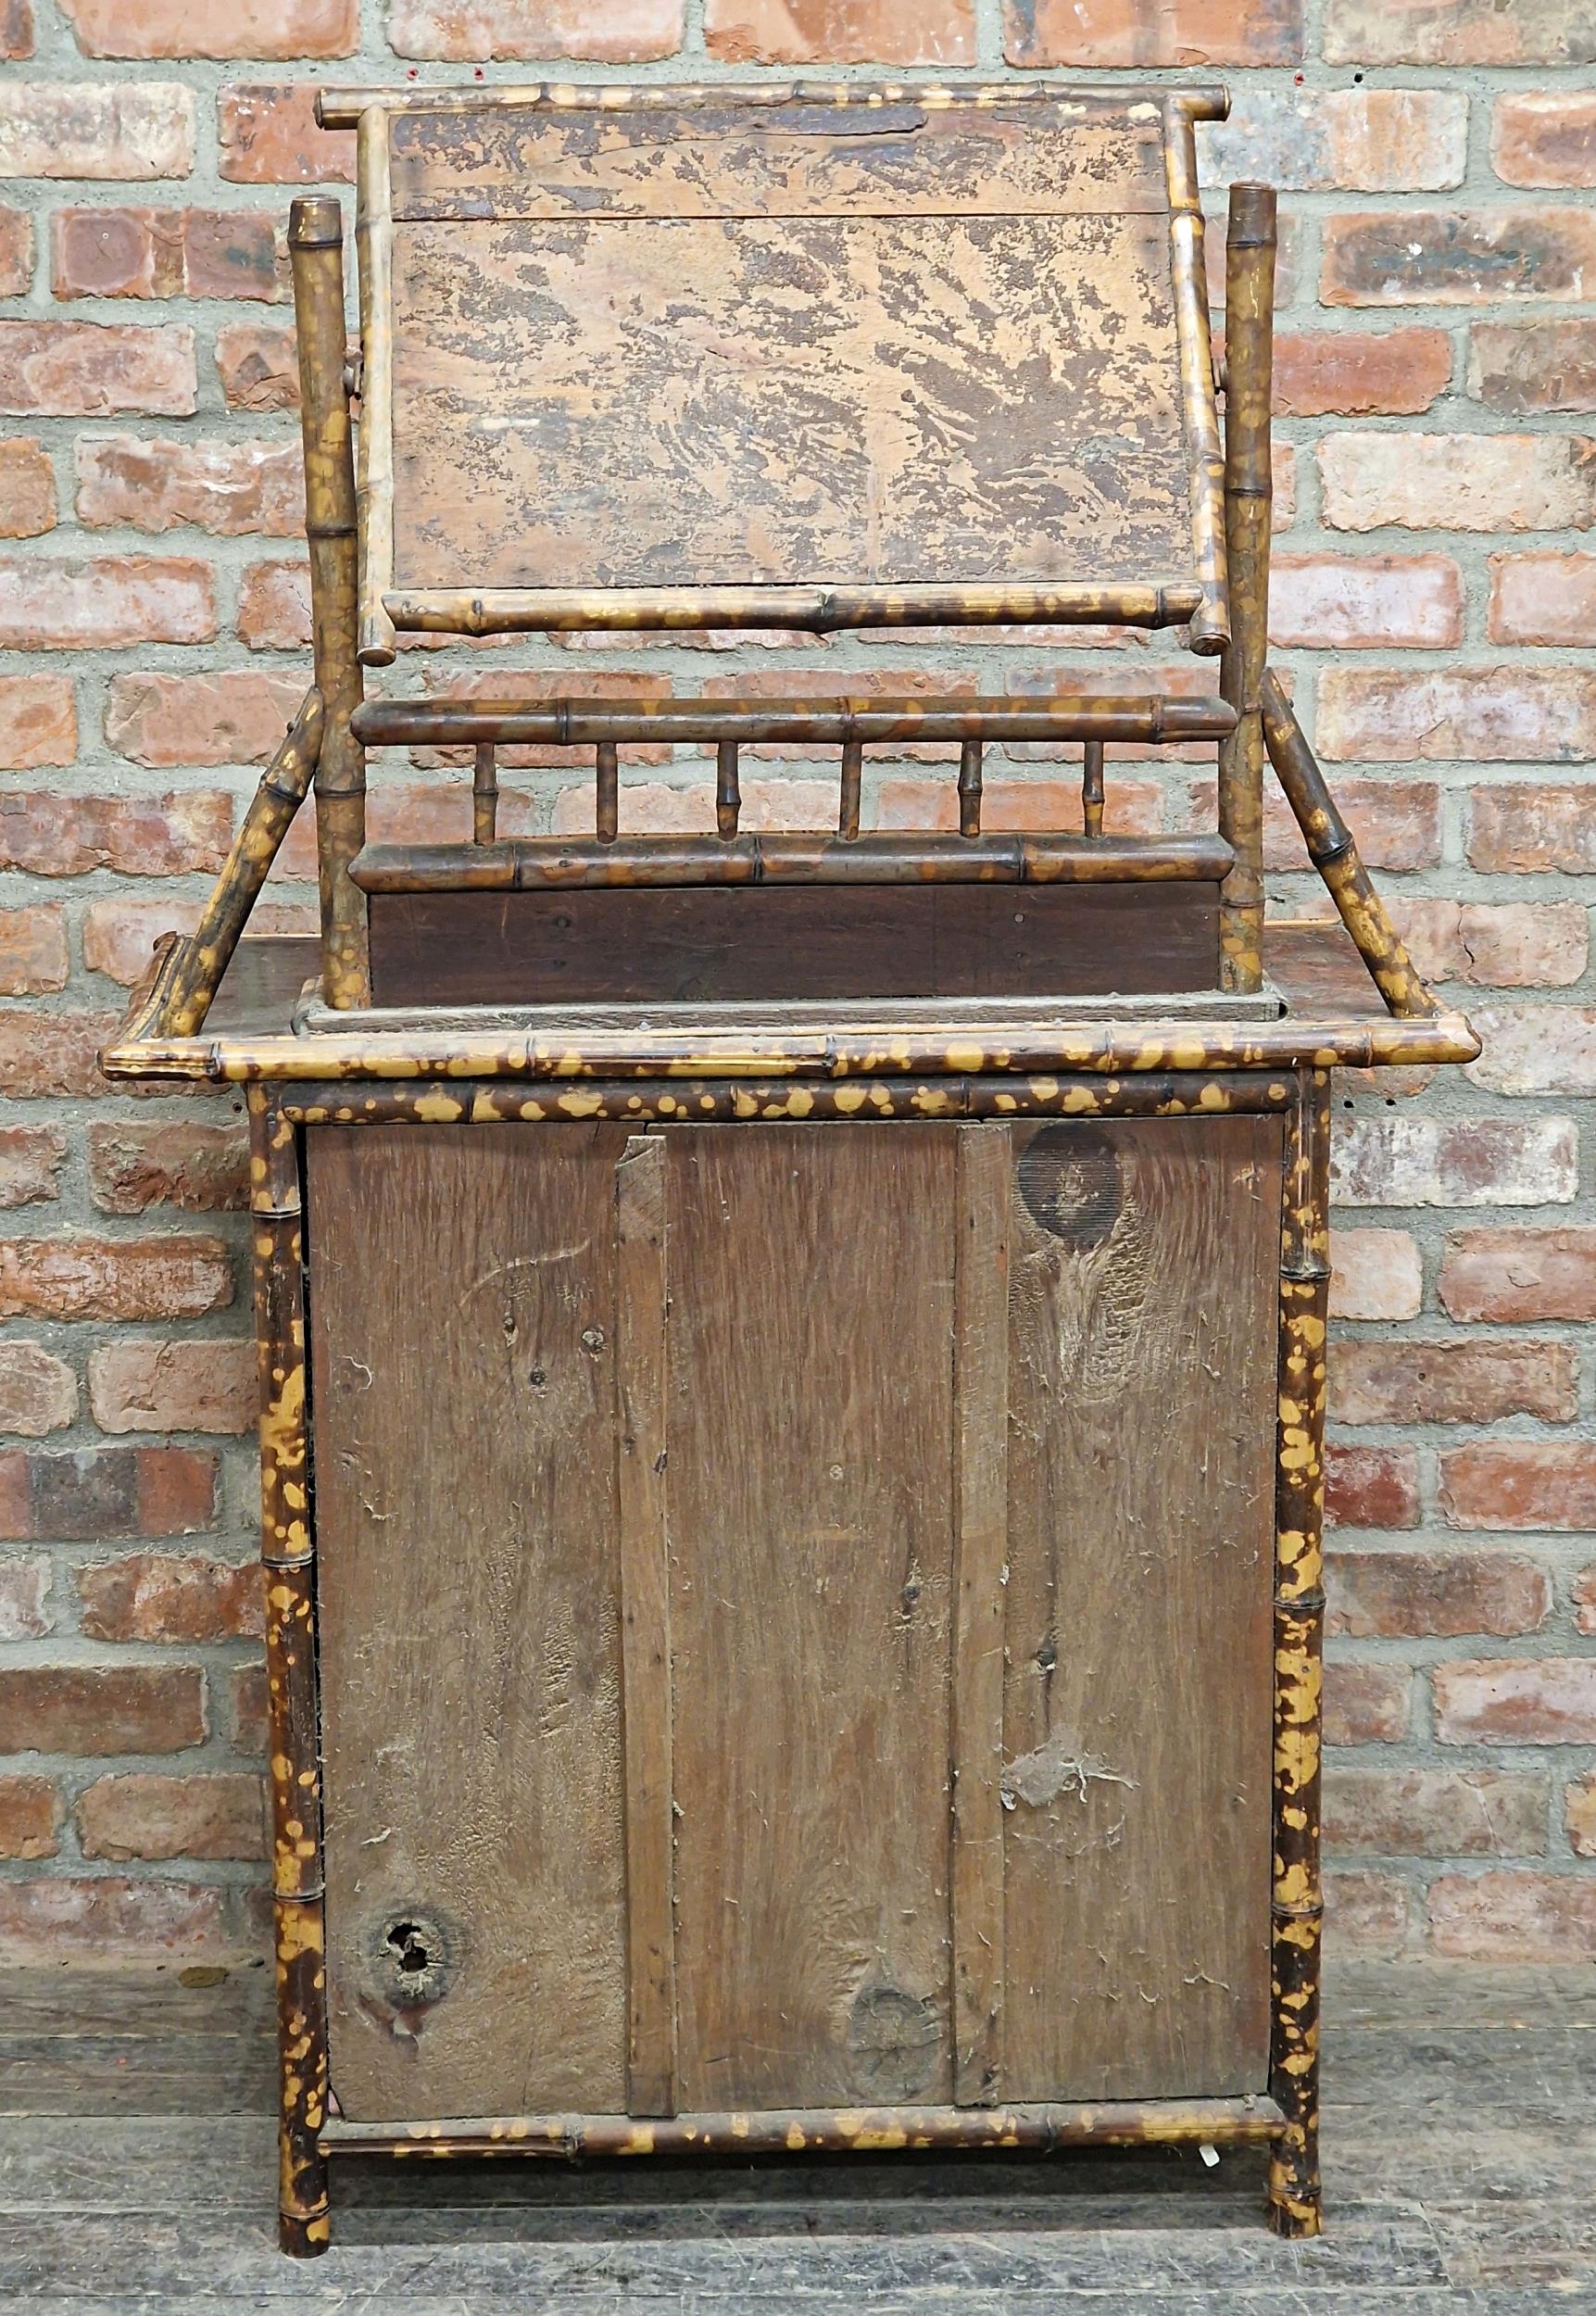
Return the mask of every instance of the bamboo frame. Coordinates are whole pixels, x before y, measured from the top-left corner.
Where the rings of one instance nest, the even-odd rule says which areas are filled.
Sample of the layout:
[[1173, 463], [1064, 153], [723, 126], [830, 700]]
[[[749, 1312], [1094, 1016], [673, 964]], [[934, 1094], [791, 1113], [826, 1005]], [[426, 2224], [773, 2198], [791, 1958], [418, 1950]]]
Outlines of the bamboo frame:
[[692, 744], [967, 742], [991, 740], [1146, 742], [1158, 746], [1224, 737], [1235, 724], [1235, 711], [1224, 699], [1146, 692], [1060, 694], [1020, 702], [1006, 695], [968, 698], [819, 698], [773, 703], [756, 699], [619, 700], [566, 697], [546, 701], [371, 699], [354, 717], [355, 734], [369, 747], [463, 746], [471, 744], [592, 746], [608, 743]]
[[392, 323], [391, 303], [392, 231], [387, 107], [373, 107], [360, 116], [357, 134], [357, 248], [362, 363], [357, 494], [360, 545], [359, 566], [358, 656], [363, 665], [389, 665], [396, 654], [395, 623], [386, 604], [394, 566]]
[[[1048, 106], [1059, 108], [1062, 121], [1087, 120], [1094, 112], [1122, 113], [1131, 105], [1161, 109], [1171, 105], [1188, 121], [1225, 120], [1229, 112], [1229, 91], [1219, 83], [1146, 92], [1132, 87], [1098, 91], [1044, 79], [1023, 82], [978, 82], [812, 81], [735, 85], [737, 104], [773, 110], [791, 104], [873, 110], [907, 103], [929, 110]], [[727, 82], [644, 84], [567, 82], [455, 86], [333, 85], [319, 90], [315, 105], [316, 120], [324, 129], [357, 129], [366, 112], [379, 107], [387, 112], [538, 108], [558, 112], [635, 110], [671, 112], [724, 107], [730, 94]]]
[[1188, 450], [1193, 543], [1200, 598], [1189, 621], [1190, 648], [1209, 657], [1227, 644], [1230, 634], [1224, 507], [1225, 471], [1219, 445], [1206, 280], [1203, 219], [1199, 191], [1192, 118], [1176, 93], [1166, 96], [1164, 150], [1170, 216], [1171, 271], [1175, 310], [1183, 423]]
[[1271, 422], [1276, 202], [1274, 188], [1240, 183], [1231, 187], [1226, 245], [1226, 284], [1224, 500], [1230, 592], [1231, 637], [1221, 662], [1222, 694], [1237, 713], [1237, 724], [1219, 746], [1219, 825], [1237, 855], [1223, 893], [1220, 933], [1223, 987], [1241, 993], [1261, 988], [1263, 909], [1262, 786], [1263, 749], [1258, 692], [1266, 656], [1272, 501]]

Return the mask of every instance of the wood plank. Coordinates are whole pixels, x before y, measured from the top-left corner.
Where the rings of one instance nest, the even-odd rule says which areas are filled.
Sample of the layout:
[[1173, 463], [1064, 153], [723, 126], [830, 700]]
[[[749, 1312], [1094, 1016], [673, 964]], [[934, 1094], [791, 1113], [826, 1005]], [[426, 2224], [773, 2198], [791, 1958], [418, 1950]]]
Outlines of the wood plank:
[[675, 2033], [670, 1630], [666, 1529], [665, 1345], [667, 1305], [665, 1149], [659, 1137], [635, 1136], [616, 1169], [617, 1253], [616, 1369], [623, 1700], [629, 2035], [628, 2112], [661, 2118], [674, 2113]]
[[1272, 1450], [1281, 1135], [1278, 1120], [1237, 1117], [1017, 1127], [1012, 1227], [1012, 1398], [1006, 1724], [1004, 2089], [1007, 2097], [1238, 2095], [1263, 2089], [1267, 2074]]
[[954, 1407], [955, 1630], [952, 1706], [953, 1819], [952, 1884], [954, 2098], [961, 2105], [991, 2104], [1002, 2096], [999, 2064], [1003, 1977], [1003, 1655], [1007, 1542], [1009, 1216], [1012, 1130], [1004, 1124], [966, 1124], [958, 1128]]
[[619, 1615], [614, 1444], [614, 1170], [627, 1139], [622, 1126], [315, 1127], [307, 1135], [333, 2086], [351, 2119], [472, 2111], [490, 2083], [514, 2101], [624, 2106], [626, 2045]]
[[393, 229], [396, 588], [877, 585], [1192, 584], [1196, 574], [1167, 227], [1160, 218], [857, 219], [405, 223]]
[[670, 1352], [672, 1626], [674, 1663], [679, 2106], [695, 2109], [945, 2101], [951, 2095], [949, 1739], [951, 1563], [952, 1202], [956, 1128], [911, 1126], [766, 1127], [757, 1136], [689, 1127], [668, 1134], [672, 1292]]

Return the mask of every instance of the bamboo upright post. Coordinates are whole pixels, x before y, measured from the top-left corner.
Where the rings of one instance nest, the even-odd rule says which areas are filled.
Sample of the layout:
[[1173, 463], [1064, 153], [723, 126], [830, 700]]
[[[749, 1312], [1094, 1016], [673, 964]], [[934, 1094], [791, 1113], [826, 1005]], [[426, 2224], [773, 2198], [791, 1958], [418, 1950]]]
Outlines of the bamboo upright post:
[[256, 1086], [248, 1096], [251, 1129], [251, 1225], [260, 1403], [260, 1454], [272, 1817], [274, 1929], [281, 2091], [279, 2234], [283, 2251], [306, 2258], [326, 2250], [330, 2229], [327, 2160], [319, 2143], [327, 2114], [328, 2045], [315, 1623], [314, 1547], [309, 1508], [301, 1207], [295, 1127], [283, 1114], [272, 1092]]
[[350, 731], [350, 717], [364, 695], [358, 652], [358, 560], [356, 503], [349, 403], [344, 375], [346, 340], [341, 209], [333, 196], [295, 198], [291, 207], [289, 235], [298, 350], [316, 685], [324, 701], [326, 721], [315, 778], [324, 987], [328, 1005], [344, 1010], [371, 1002], [365, 899], [350, 882], [346, 871], [365, 837], [365, 764], [363, 749]]
[[1262, 810], [1263, 746], [1258, 694], [1266, 655], [1272, 491], [1270, 428], [1276, 200], [1273, 187], [1245, 183], [1231, 187], [1226, 249], [1225, 499], [1231, 636], [1221, 660], [1221, 695], [1237, 710], [1238, 724], [1219, 745], [1219, 828], [1235, 849], [1236, 862], [1222, 888], [1220, 932], [1223, 987], [1234, 992], [1255, 992], [1262, 985]]
[[1322, 2228], [1318, 2148], [1318, 2029], [1322, 1917], [1320, 1820], [1324, 1467], [1327, 1315], [1329, 1077], [1326, 1069], [1299, 1070], [1296, 1100], [1288, 1120], [1282, 1224], [1274, 1625], [1275, 1662], [1273, 1820], [1271, 2094], [1285, 2115], [1285, 2130], [1273, 2146], [1268, 2190], [1269, 2219], [1276, 2233], [1288, 2237], [1314, 2236]]

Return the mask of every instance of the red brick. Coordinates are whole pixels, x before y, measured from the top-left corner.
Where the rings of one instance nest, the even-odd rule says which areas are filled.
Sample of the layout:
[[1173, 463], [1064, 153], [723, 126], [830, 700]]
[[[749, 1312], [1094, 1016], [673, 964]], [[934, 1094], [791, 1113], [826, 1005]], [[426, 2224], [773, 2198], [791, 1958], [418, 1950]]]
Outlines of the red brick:
[[236, 625], [240, 640], [251, 650], [304, 649], [311, 641], [308, 565], [301, 562], [280, 560], [247, 565], [241, 581]]
[[1543, 552], [1491, 555], [1488, 636], [1495, 643], [1584, 647], [1596, 630], [1596, 553]]
[[116, 436], [78, 440], [76, 447], [78, 518], [84, 525], [128, 526], [157, 534], [181, 524], [195, 525], [217, 536], [258, 533], [282, 538], [303, 535], [305, 515], [301, 457], [297, 445], [267, 442], [195, 443]]
[[1502, 1870], [1472, 1877], [1447, 1874], [1438, 1877], [1428, 1893], [1432, 1943], [1440, 1954], [1484, 1961], [1564, 1963], [1596, 1959], [1596, 1877]]
[[216, 334], [215, 356], [219, 376], [227, 408], [258, 413], [298, 409], [300, 397], [295, 335], [293, 329], [251, 322], [225, 323]]
[[1462, 639], [1464, 592], [1461, 570], [1445, 555], [1351, 557], [1322, 555], [1276, 556], [1271, 572], [1270, 639], [1277, 648], [1343, 648], [1410, 647], [1436, 648], [1457, 645]]
[[225, 1887], [107, 1876], [54, 1875], [0, 1882], [0, 1956], [9, 1960], [58, 1963], [69, 1956], [125, 1964], [131, 1955], [224, 1953], [232, 1950], [224, 1924]]
[[1333, 1767], [1326, 1771], [1323, 1794], [1323, 1836], [1332, 1849], [1400, 1857], [1533, 1857], [1545, 1853], [1549, 1786], [1543, 1776], [1490, 1769], [1464, 1772], [1427, 1768], [1376, 1769]]
[[287, 295], [279, 244], [279, 221], [268, 211], [94, 208], [58, 209], [51, 221], [52, 281], [56, 297], [162, 298], [190, 296], [279, 301]]
[[1446, 331], [1417, 327], [1380, 333], [1322, 331], [1280, 334], [1276, 339], [1274, 365], [1274, 409], [1282, 416], [1414, 414], [1427, 409], [1448, 386], [1451, 371], [1451, 344]]
[[263, 1781], [257, 1775], [228, 1773], [179, 1777], [135, 1773], [103, 1778], [91, 1784], [79, 1798], [74, 1813], [83, 1857], [111, 1860], [187, 1858], [209, 1860], [263, 1857], [267, 1849], [263, 1807]]
[[1468, 395], [1504, 415], [1516, 416], [1549, 410], [1596, 411], [1596, 321], [1557, 317], [1523, 323], [1477, 322], [1471, 325], [1467, 386]]
[[1442, 1455], [1439, 1503], [1450, 1523], [1458, 1529], [1577, 1530], [1596, 1528], [1596, 1443], [1529, 1440], [1478, 1441]]
[[170, 1754], [202, 1743], [206, 1734], [202, 1676], [197, 1668], [125, 1665], [114, 1667], [0, 1665], [0, 1753], [39, 1752], [100, 1756], [126, 1754]]
[[1326, 1518], [1327, 1526], [1361, 1529], [1404, 1529], [1417, 1527], [1420, 1518], [1417, 1462], [1414, 1449], [1402, 1447], [1373, 1448], [1332, 1442], [1326, 1449]]
[[[257, 1373], [254, 1343], [245, 1338], [159, 1340], [142, 1337], [97, 1345], [90, 1353], [88, 1374], [89, 1398], [94, 1419], [102, 1430], [113, 1434], [156, 1431], [198, 1432], [240, 1435], [251, 1430], [256, 1419]], [[4, 1366], [0, 1364], [0, 1411], [4, 1404]]]
[[[1393, 781], [1337, 779], [1335, 796], [1357, 838], [1363, 858], [1369, 868], [1399, 871], [1434, 865], [1441, 859], [1440, 793], [1437, 784], [1418, 781]], [[1264, 814], [1264, 863], [1271, 870], [1297, 870], [1308, 865], [1301, 831], [1283, 798], [1266, 789]], [[1206, 818], [1211, 826], [1213, 807], [1209, 803]]]
[[271, 60], [351, 56], [358, 42], [358, 0], [61, 0], [61, 7], [84, 54], [101, 57], [157, 58], [207, 57]]
[[1246, 79], [1232, 90], [1232, 109], [1226, 121], [1200, 129], [1200, 162], [1205, 183], [1215, 186], [1241, 181], [1267, 183], [1285, 192], [1440, 190], [1463, 183], [1469, 99], [1461, 91], [1345, 88], [1265, 90]]
[[1584, 1635], [1596, 1635], [1596, 1566], [1583, 1571], [1576, 1580], [1574, 1591], [1576, 1629]]
[[1596, 185], [1596, 97], [1587, 91], [1564, 90], [1553, 92], [1514, 93], [1497, 98], [1492, 114], [1491, 161], [1498, 178], [1514, 186], [1560, 188]]
[[106, 716], [106, 738], [111, 749], [139, 763], [153, 768], [266, 762], [274, 752], [304, 696], [304, 673], [276, 674], [250, 670], [209, 674], [151, 673], [113, 676], [109, 688]]
[[78, 1385], [71, 1368], [38, 1342], [11, 1341], [0, 1342], [0, 1431], [41, 1438], [75, 1421], [78, 1410]]
[[1321, 754], [1335, 760], [1395, 763], [1426, 761], [1579, 762], [1596, 753], [1596, 672], [1575, 667], [1506, 666], [1413, 671], [1333, 667], [1320, 678], [1317, 736]]
[[58, 1854], [58, 1830], [62, 1814], [58, 1792], [51, 1779], [33, 1776], [0, 1776], [0, 1859], [36, 1859]]
[[1009, 63], [1023, 67], [1067, 66], [1143, 69], [1200, 65], [1291, 65], [1302, 58], [1304, 40], [1301, 0], [1005, 0], [1004, 54]]
[[97, 1068], [97, 1053], [116, 1029], [119, 1016], [111, 1012], [49, 1013], [21, 1007], [0, 1009], [0, 1092], [15, 1099], [82, 1098], [104, 1093], [108, 1089]]
[[1577, 1363], [1573, 1344], [1554, 1339], [1402, 1340], [1338, 1343], [1330, 1370], [1330, 1412], [1336, 1420], [1347, 1424], [1485, 1423], [1514, 1415], [1528, 1415], [1552, 1422], [1568, 1422], [1577, 1414]]
[[0, 205], [0, 296], [22, 296], [31, 286], [34, 260], [34, 234], [31, 216], [25, 211]]
[[34, 51], [35, 38], [31, 0], [0, 0], [0, 59], [21, 60], [31, 57]]
[[55, 1128], [0, 1127], [0, 1209], [14, 1209], [30, 1204], [55, 1201], [60, 1194], [58, 1174], [66, 1156], [66, 1137]]
[[219, 174], [229, 182], [308, 185], [354, 182], [355, 141], [354, 132], [326, 132], [317, 125], [314, 109], [318, 82], [308, 81], [290, 83], [224, 84], [218, 92]]
[[38, 436], [13, 435], [0, 440], [0, 538], [20, 538], [40, 535], [55, 527], [58, 516], [53, 466]]
[[974, 0], [705, 0], [704, 29], [708, 53], [723, 61], [735, 64], [862, 63], [963, 66], [976, 62]]
[[1550, 1577], [1539, 1563], [1510, 1554], [1475, 1551], [1451, 1553], [1364, 1551], [1329, 1555], [1329, 1631], [1359, 1638], [1455, 1637], [1471, 1634], [1513, 1635], [1539, 1630], [1553, 1605]]
[[1318, 447], [1326, 526], [1364, 532], [1387, 525], [1486, 532], [1586, 528], [1596, 519], [1596, 440], [1565, 434], [1481, 435], [1348, 432], [1332, 434]]
[[87, 82], [0, 81], [0, 175], [16, 178], [133, 181], [185, 177], [194, 166], [195, 117], [193, 93], [176, 82], [133, 82], [125, 80]]
[[[190, 933], [197, 923], [201, 903], [194, 899], [118, 900], [93, 902], [85, 912], [82, 924], [83, 961], [87, 971], [103, 974], [126, 988], [134, 985], [147, 969], [155, 942], [168, 930]], [[314, 903], [290, 904], [258, 903], [250, 918], [250, 933], [308, 935], [318, 930], [319, 914]]]
[[254, 1561], [238, 1566], [199, 1556], [143, 1553], [78, 1569], [76, 1573], [83, 1631], [93, 1640], [195, 1643], [261, 1637], [264, 1630], [264, 1596], [261, 1567]]
[[1565, 1821], [1570, 1844], [1576, 1855], [1584, 1857], [1596, 1857], [1596, 1771], [1566, 1785], [1565, 1796]]
[[1405, 1667], [1390, 1664], [1334, 1661], [1326, 1664], [1324, 1675], [1324, 1737], [1330, 1746], [1352, 1746], [1369, 1743], [1400, 1742], [1408, 1734], [1411, 1718], [1411, 1674]]
[[1569, 986], [1583, 976], [1589, 955], [1588, 911], [1576, 902], [1518, 903], [1462, 903], [1428, 898], [1397, 900], [1392, 915], [1421, 972], [1429, 979], [1459, 981], [1484, 988]]
[[235, 1668], [232, 1677], [232, 1712], [233, 1750], [244, 1756], [265, 1754], [269, 1743], [268, 1713], [268, 1685], [264, 1665], [254, 1664]]
[[1467, 856], [1470, 865], [1478, 870], [1520, 873], [1552, 871], [1577, 875], [1596, 873], [1596, 787], [1558, 786], [1539, 784], [1505, 785], [1475, 790], [1471, 796]]
[[92, 1449], [59, 1454], [31, 1450], [0, 1450], [0, 1535], [14, 1541], [103, 1541], [114, 1538], [192, 1533], [214, 1525], [218, 1466], [215, 1455], [170, 1447]]
[[1461, 1321], [1596, 1320], [1596, 1227], [1568, 1225], [1552, 1227], [1488, 1228], [1460, 1232], [1447, 1239], [1439, 1282], [1439, 1300], [1451, 1316]]
[[191, 1211], [235, 1211], [246, 1204], [248, 1178], [247, 1134], [244, 1126], [213, 1126], [179, 1121], [118, 1121], [93, 1122], [89, 1130], [89, 1184], [92, 1202], [103, 1213], [122, 1215], [142, 1214], [157, 1204], [169, 1204]]
[[1565, 1119], [1545, 1116], [1524, 1122], [1495, 1117], [1447, 1118], [1393, 1116], [1383, 1118], [1338, 1118], [1335, 1132], [1332, 1164], [1333, 1195], [1347, 1204], [1389, 1206], [1530, 1205], [1573, 1200], [1577, 1189], [1577, 1139], [1575, 1127]]
[[28, 770], [71, 763], [77, 754], [78, 734], [71, 677], [39, 674], [0, 675], [0, 765], [8, 770]]
[[0, 318], [0, 415], [104, 417], [125, 414], [180, 417], [193, 415], [198, 404], [194, 331], [186, 327], [107, 324]]
[[0, 560], [0, 648], [35, 650], [107, 648], [146, 642], [194, 643], [210, 641], [218, 631], [210, 565], [192, 560], [115, 555], [83, 562], [36, 557]]
[[141, 1321], [198, 1316], [227, 1306], [233, 1301], [234, 1284], [231, 1250], [220, 1240], [170, 1233], [161, 1237], [108, 1240], [75, 1234], [48, 1240], [0, 1240], [0, 1316]]
[[1596, 1092], [1596, 1008], [1574, 1006], [1514, 1006], [1496, 1004], [1478, 1008], [1473, 1018], [1485, 1049], [1465, 1073], [1472, 1082], [1494, 1092], [1511, 1097], [1549, 1096], [1559, 1098]]
[[[1079, 780], [1036, 775], [1021, 778], [986, 774], [982, 825], [990, 830], [1054, 830], [1079, 825]], [[958, 823], [956, 790], [949, 778], [887, 776], [878, 779], [872, 824], [884, 829], [956, 829]], [[1165, 819], [1163, 788], [1155, 782], [1121, 776], [1109, 782], [1104, 824], [1112, 833], [1144, 834], [1162, 832]], [[817, 799], [818, 825], [831, 817]]]
[[46, 1605], [51, 1586], [51, 1563], [46, 1556], [7, 1554], [0, 1559], [0, 1641], [12, 1642], [41, 1637], [52, 1630], [56, 1618]]
[[1332, 1317], [1374, 1320], [1401, 1320], [1417, 1316], [1422, 1304], [1422, 1271], [1417, 1243], [1408, 1232], [1371, 1227], [1337, 1228], [1331, 1235], [1332, 1273], [1329, 1307]]
[[1326, 1938], [1331, 1951], [1389, 1957], [1400, 1955], [1407, 1945], [1410, 1924], [1410, 1898], [1405, 1885], [1393, 1875], [1341, 1869], [1328, 1871], [1325, 1877]]
[[590, 0], [540, 0], [534, 8], [522, 0], [389, 0], [388, 40], [396, 56], [426, 61], [553, 60], [563, 58], [623, 63], [646, 61], [676, 54], [684, 37], [684, 0], [608, 0], [595, 7]]
[[157, 798], [66, 795], [43, 791], [15, 791], [0, 797], [0, 867], [47, 876], [77, 876], [105, 867], [125, 875], [164, 876], [220, 869], [231, 843], [232, 800], [220, 790], [170, 791]]
[[1325, 218], [1320, 299], [1326, 307], [1497, 303], [1507, 299], [1580, 300], [1596, 265], [1596, 215], [1577, 208], [1517, 205], [1482, 209], [1368, 211]]
[[1596, 1741], [1596, 1656], [1526, 1658], [1466, 1661], [1437, 1666], [1434, 1674], [1437, 1738], [1444, 1743], [1590, 1743]]
[[1596, 44], [1587, 9], [1567, 0], [1328, 0], [1323, 31], [1325, 59], [1335, 64], [1411, 64], [1461, 67], [1590, 62], [1596, 58]]

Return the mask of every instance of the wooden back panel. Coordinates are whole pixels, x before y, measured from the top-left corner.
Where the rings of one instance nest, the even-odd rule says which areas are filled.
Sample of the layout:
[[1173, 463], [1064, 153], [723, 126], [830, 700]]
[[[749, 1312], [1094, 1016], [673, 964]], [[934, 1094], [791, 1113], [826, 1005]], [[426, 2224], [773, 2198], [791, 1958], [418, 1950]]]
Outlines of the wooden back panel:
[[773, 623], [821, 627], [944, 618], [1190, 620], [1196, 647], [1213, 649], [1226, 634], [1218, 451], [1192, 141], [1193, 117], [1224, 108], [1212, 93], [1074, 94], [1051, 91], [850, 89], [787, 95], [737, 90], [410, 93], [382, 102], [323, 100], [323, 117], [360, 121], [362, 655], [388, 658], [395, 626], [476, 632], [503, 627]]

